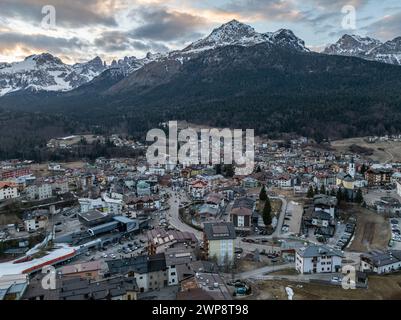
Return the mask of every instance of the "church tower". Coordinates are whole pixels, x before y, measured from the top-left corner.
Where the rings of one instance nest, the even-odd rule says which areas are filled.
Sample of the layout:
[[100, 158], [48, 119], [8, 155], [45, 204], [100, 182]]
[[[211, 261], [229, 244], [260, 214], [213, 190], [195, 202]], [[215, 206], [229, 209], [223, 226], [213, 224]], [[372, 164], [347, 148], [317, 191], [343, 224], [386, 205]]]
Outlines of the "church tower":
[[353, 178], [355, 178], [356, 170], [354, 159], [355, 158], [352, 158], [349, 164], [348, 170], [348, 174]]

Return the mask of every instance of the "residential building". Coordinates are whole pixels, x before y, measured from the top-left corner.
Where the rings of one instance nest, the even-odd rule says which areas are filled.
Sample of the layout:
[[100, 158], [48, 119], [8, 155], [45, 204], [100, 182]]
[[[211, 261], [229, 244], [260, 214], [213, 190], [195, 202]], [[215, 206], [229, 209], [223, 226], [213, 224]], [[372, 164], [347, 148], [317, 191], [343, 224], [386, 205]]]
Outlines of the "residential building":
[[255, 201], [249, 198], [244, 197], [236, 199], [231, 209], [230, 213], [230, 217], [231, 221], [234, 225], [236, 231], [243, 232], [251, 232], [252, 216], [253, 212], [255, 203]]
[[138, 287], [135, 278], [122, 276], [120, 275], [95, 281], [79, 277], [65, 278], [59, 275], [56, 281], [56, 289], [52, 290], [44, 289], [41, 282], [43, 278], [43, 274], [39, 274], [34, 278], [32, 279], [27, 290], [23, 296], [24, 300], [137, 300]]
[[334, 219], [336, 213], [338, 202], [337, 198], [333, 196], [329, 196], [321, 194], [320, 195], [316, 195], [313, 199], [314, 209], [316, 211], [323, 211], [329, 213], [332, 219]]
[[189, 275], [194, 274], [190, 271], [189, 264], [196, 259], [195, 253], [193, 249], [183, 246], [179, 246], [177, 247], [173, 247], [166, 249], [165, 254], [166, 264], [168, 272], [168, 285], [170, 286], [179, 284], [183, 280]]
[[107, 261], [110, 274], [122, 274], [134, 277], [138, 286], [140, 292], [145, 292], [153, 290], [157, 290], [168, 286], [168, 279], [166, 261], [164, 253], [160, 253], [152, 256], [145, 255], [128, 258]]
[[386, 252], [375, 252], [361, 255], [360, 266], [360, 271], [367, 272], [371, 272], [379, 274], [391, 273], [392, 272], [397, 272], [401, 270], [401, 250], [391, 250]]
[[139, 197], [142, 196], [147, 196], [151, 195], [151, 189], [150, 184], [145, 181], [141, 180], [142, 181], [138, 181], [136, 189], [137, 189], [137, 194]]
[[200, 200], [204, 198], [204, 197], [208, 191], [208, 183], [204, 181], [200, 180], [196, 180], [189, 185], [188, 190], [190, 195], [192, 199], [196, 200]]
[[343, 255], [340, 251], [332, 249], [325, 246], [312, 245], [296, 249], [296, 269], [299, 273], [303, 274], [318, 273], [329, 273], [340, 272], [342, 264]]
[[43, 200], [51, 198], [53, 194], [52, 193], [52, 188], [51, 184], [47, 183], [43, 183], [43, 184], [38, 185], [38, 198], [39, 200]]
[[100, 280], [100, 273], [102, 269], [100, 261], [91, 261], [89, 262], [84, 262], [72, 265], [68, 265], [61, 268], [59, 272], [63, 277], [65, 279], [78, 277], [82, 279], [93, 280]]
[[242, 181], [242, 187], [249, 189], [253, 188], [257, 188], [259, 185], [259, 181], [251, 177], [245, 177]]
[[1, 181], [0, 184], [0, 201], [18, 198], [19, 196], [19, 194], [17, 186], [15, 183], [5, 181]]
[[34, 211], [25, 213], [23, 217], [23, 221], [25, 229], [28, 232], [32, 232], [40, 229], [44, 229], [47, 227], [48, 221], [48, 210], [36, 210]]
[[193, 233], [188, 232], [184, 232], [173, 230], [165, 230], [161, 228], [157, 228], [148, 231], [146, 235], [148, 240], [148, 253], [151, 255], [158, 253], [164, 252], [167, 248], [178, 243], [182, 243], [194, 249], [198, 249], [198, 241]]
[[366, 171], [365, 176], [369, 186], [376, 186], [385, 185], [389, 183], [390, 183], [392, 174], [393, 174], [393, 170], [390, 168], [370, 168], [370, 169]]
[[209, 259], [215, 260], [219, 266], [230, 265], [234, 263], [234, 255], [236, 234], [234, 224], [225, 222], [218, 222], [214, 223], [205, 223], [203, 232], [204, 238], [204, 249], [206, 253], [206, 258]]

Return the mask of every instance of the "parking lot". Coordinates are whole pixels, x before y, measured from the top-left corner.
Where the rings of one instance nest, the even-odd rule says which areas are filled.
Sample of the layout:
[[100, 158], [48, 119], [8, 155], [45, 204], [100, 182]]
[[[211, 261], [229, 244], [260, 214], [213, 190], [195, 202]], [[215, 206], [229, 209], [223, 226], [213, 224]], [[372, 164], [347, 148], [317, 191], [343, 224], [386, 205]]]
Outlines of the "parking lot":
[[286, 214], [285, 216], [283, 225], [282, 230], [283, 233], [292, 233], [296, 234], [300, 233], [300, 230], [303, 212], [303, 206], [299, 203], [293, 201], [289, 201], [291, 202], [288, 202]]
[[389, 221], [391, 228], [391, 238], [390, 245], [391, 243], [391, 248], [397, 250], [401, 250], [401, 218], [391, 218]]
[[81, 261], [91, 261], [100, 260], [105, 261], [114, 259], [127, 258], [137, 256], [146, 253], [147, 240], [144, 234], [138, 235], [132, 235], [127, 239], [123, 239], [116, 243], [108, 245], [102, 248], [98, 249], [90, 249], [86, 254], [82, 255], [79, 259]]

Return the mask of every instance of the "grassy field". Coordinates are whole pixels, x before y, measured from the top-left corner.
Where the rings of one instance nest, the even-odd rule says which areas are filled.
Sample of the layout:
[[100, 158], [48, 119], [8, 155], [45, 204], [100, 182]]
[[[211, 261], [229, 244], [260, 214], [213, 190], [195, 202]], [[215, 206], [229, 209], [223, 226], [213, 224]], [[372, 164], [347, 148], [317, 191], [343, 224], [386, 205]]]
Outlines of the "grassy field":
[[349, 209], [357, 219], [357, 225], [353, 241], [349, 247], [349, 251], [361, 252], [365, 252], [373, 250], [386, 250], [389, 241], [391, 237], [391, 233], [390, 226], [386, 218], [362, 207], [354, 205]]
[[[31, 169], [35, 176], [41, 177], [48, 176], [49, 174], [48, 167], [48, 163], [44, 163], [40, 164], [35, 164], [31, 165]], [[86, 162], [80, 161], [74, 161], [76, 162], [58, 163], [63, 167], [61, 168], [70, 169], [81, 169], [85, 167]]]
[[294, 283], [286, 281], [263, 281], [255, 283], [254, 295], [249, 299], [266, 300], [274, 299], [283, 300], [287, 300], [287, 295], [285, 291], [285, 287], [291, 287], [294, 292], [293, 300], [401, 300], [401, 274], [396, 274], [385, 276], [369, 276], [369, 284], [367, 289], [345, 290], [339, 286], [325, 285], [306, 283]]
[[352, 139], [347, 139], [335, 141], [331, 144], [332, 148], [339, 153], [349, 152], [351, 146], [355, 145], [364, 148], [368, 149], [372, 149], [373, 153], [374, 154], [366, 156], [366, 158], [369, 158], [375, 161], [383, 162], [390, 162], [397, 159], [401, 159], [401, 142], [393, 142], [395, 141], [370, 143], [366, 142], [364, 138], [350, 138]]

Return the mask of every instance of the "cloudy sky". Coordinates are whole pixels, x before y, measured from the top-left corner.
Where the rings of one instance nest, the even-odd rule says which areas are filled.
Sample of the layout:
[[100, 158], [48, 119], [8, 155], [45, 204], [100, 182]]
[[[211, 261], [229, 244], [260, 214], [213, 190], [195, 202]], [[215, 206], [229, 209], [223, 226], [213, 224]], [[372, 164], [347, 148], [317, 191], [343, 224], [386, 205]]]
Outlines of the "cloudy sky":
[[[65, 63], [71, 63], [89, 60], [97, 55], [109, 62], [113, 59], [134, 55], [140, 58], [148, 52], [162, 52], [168, 50], [182, 48], [191, 42], [209, 34], [213, 28], [233, 19], [252, 25], [259, 32], [275, 31], [280, 28], [289, 28], [313, 50], [319, 50], [325, 45], [335, 41], [345, 33], [368, 35], [386, 41], [401, 35], [401, 2], [397, 0], [217, 0], [0, 0], [0, 61], [14, 61], [23, 59], [27, 55], [44, 52], [49, 52], [60, 57]], [[349, 4], [356, 8], [356, 30], [345, 30], [342, 26], [344, 15], [341, 8]], [[56, 11], [54, 26], [49, 23], [47, 5], [53, 6]]]

